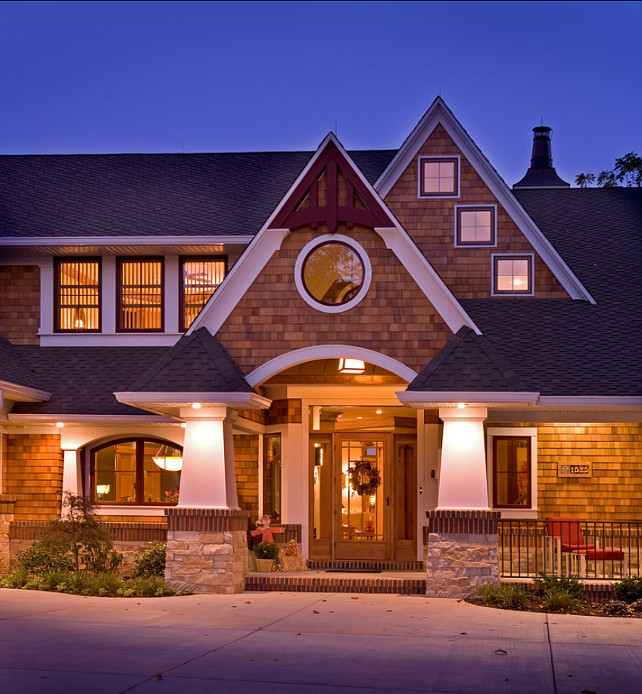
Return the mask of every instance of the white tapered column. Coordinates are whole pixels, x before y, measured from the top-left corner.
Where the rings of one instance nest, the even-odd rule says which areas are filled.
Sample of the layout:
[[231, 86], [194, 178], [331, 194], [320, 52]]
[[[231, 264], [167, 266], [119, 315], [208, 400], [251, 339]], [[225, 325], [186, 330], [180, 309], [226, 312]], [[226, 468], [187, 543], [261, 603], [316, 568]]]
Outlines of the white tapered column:
[[487, 416], [487, 409], [483, 407], [476, 408], [440, 408], [439, 415], [444, 424], [443, 433], [440, 478], [437, 510], [465, 509], [470, 510], [489, 510], [483, 423]]

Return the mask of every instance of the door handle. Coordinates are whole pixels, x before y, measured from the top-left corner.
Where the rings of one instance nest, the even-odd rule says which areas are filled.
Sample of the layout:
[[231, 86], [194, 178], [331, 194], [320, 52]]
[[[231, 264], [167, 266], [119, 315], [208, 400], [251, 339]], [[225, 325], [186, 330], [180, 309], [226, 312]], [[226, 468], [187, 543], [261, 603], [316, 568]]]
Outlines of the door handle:
[[390, 504], [390, 498], [388, 495], [386, 498], [386, 505], [389, 506]]

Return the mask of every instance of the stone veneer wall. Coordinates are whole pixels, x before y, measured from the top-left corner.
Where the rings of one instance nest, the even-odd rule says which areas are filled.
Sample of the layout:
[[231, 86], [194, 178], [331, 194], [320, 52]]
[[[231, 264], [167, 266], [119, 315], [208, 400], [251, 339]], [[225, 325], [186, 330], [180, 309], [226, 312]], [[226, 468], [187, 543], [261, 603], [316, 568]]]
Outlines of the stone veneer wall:
[[10, 529], [14, 513], [15, 497], [10, 495], [0, 494], [0, 575], [10, 572], [11, 553], [10, 548]]
[[497, 535], [497, 522], [500, 516], [498, 512], [479, 510], [435, 510], [428, 512], [429, 526], [424, 529], [424, 560], [427, 578], [426, 595], [433, 597], [464, 598], [473, 595], [483, 583], [499, 583]]
[[174, 587], [196, 593], [207, 593], [230, 594], [242, 592], [245, 587], [245, 579], [249, 570], [247, 542], [248, 512], [239, 510], [215, 509], [185, 509], [173, 508], [168, 510], [168, 529], [165, 579]]

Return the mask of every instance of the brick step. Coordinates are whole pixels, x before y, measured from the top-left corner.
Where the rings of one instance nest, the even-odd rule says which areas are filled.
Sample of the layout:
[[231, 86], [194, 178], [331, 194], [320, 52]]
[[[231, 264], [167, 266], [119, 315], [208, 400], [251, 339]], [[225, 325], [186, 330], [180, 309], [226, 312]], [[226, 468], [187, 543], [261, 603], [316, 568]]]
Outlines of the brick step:
[[245, 584], [245, 591], [252, 592], [268, 592], [272, 591], [287, 592], [351, 593], [368, 594], [383, 594], [426, 595], [426, 581], [425, 574], [411, 571], [408, 577], [392, 576], [384, 574], [331, 574], [315, 571], [308, 574], [303, 573], [293, 574], [257, 574], [251, 573], [247, 576]]
[[307, 565], [310, 570], [326, 570], [330, 569], [351, 571], [364, 570], [397, 571], [424, 571], [424, 566], [423, 562], [406, 562], [386, 561], [364, 560], [308, 560]]

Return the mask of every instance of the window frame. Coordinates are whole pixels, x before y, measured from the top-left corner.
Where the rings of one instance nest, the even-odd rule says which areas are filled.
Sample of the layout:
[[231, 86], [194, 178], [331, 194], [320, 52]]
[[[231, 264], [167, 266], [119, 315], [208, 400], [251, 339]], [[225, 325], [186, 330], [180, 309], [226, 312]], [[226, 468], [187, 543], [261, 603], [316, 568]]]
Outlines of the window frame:
[[[417, 182], [419, 199], [451, 199], [460, 197], [460, 181], [461, 163], [459, 155], [447, 155], [445, 156], [420, 156], [418, 159], [418, 178]], [[453, 192], [435, 191], [437, 192], [428, 192], [424, 190], [424, 163], [428, 161], [438, 163], [454, 163]]]
[[[455, 214], [454, 245], [458, 248], [470, 248], [497, 247], [497, 206], [494, 204], [487, 204], [474, 205], [455, 205]], [[486, 241], [463, 241], [461, 238], [461, 212], [477, 212], [488, 211], [491, 215], [491, 221], [490, 240]]]
[[[90, 449], [89, 454], [89, 499], [99, 507], [119, 507], [123, 506], [132, 507], [176, 507], [176, 503], [158, 502], [144, 502], [144, 451], [145, 443], [153, 443], [162, 446], [169, 446], [183, 452], [183, 446], [171, 441], [155, 437], [136, 436], [121, 438], [104, 442]], [[135, 474], [136, 484], [136, 500], [132, 502], [120, 501], [101, 501], [96, 498], [96, 471], [95, 467], [96, 455], [100, 450], [125, 443], [136, 443], [136, 470]]]
[[[538, 450], [538, 431], [536, 427], [510, 427], [490, 427], [486, 429], [487, 477], [489, 503], [492, 509], [500, 511], [502, 518], [527, 519], [538, 519], [538, 489], [537, 478], [538, 460], [537, 456]], [[495, 447], [494, 438], [514, 438], [529, 439], [530, 447], [529, 506], [495, 506], [496, 493], [494, 472], [495, 468]]]
[[[535, 290], [534, 286], [535, 278], [535, 272], [534, 253], [507, 253], [503, 254], [492, 254], [491, 257], [491, 296], [500, 296], [515, 297], [534, 296]], [[498, 263], [502, 260], [524, 260], [528, 261], [528, 270], [529, 286], [527, 291], [513, 290], [502, 290], [498, 289]]]
[[[53, 327], [54, 332], [66, 334], [73, 333], [81, 334], [88, 333], [102, 333], [102, 311], [103, 307], [102, 284], [103, 280], [102, 273], [102, 258], [93, 256], [89, 257], [79, 256], [61, 256], [54, 258], [54, 285], [53, 300], [54, 304]], [[73, 328], [61, 328], [61, 313], [62, 306], [60, 300], [60, 291], [62, 286], [60, 268], [63, 263], [76, 263], [74, 262], [83, 263], [96, 262], [98, 267], [98, 283], [97, 287], [98, 293], [98, 327], [93, 329]]]
[[190, 326], [185, 326], [185, 293], [184, 274], [183, 267], [185, 262], [207, 262], [214, 261], [223, 263], [223, 280], [216, 287], [201, 309], [206, 305], [209, 300], [220, 286], [227, 275], [228, 269], [228, 257], [225, 255], [199, 255], [195, 256], [187, 255], [182, 255], [178, 257], [178, 271], [179, 275], [178, 280], [179, 302], [179, 314], [178, 318], [179, 332], [186, 332]]
[[[134, 334], [135, 333], [163, 333], [165, 324], [165, 297], [166, 289], [165, 266], [165, 256], [118, 256], [116, 260], [116, 323], [115, 327], [116, 333]], [[161, 276], [160, 311], [161, 319], [159, 328], [125, 328], [122, 324], [123, 297], [122, 292], [123, 287], [122, 280], [122, 272], [123, 264], [129, 262], [160, 262], [161, 268]]]

